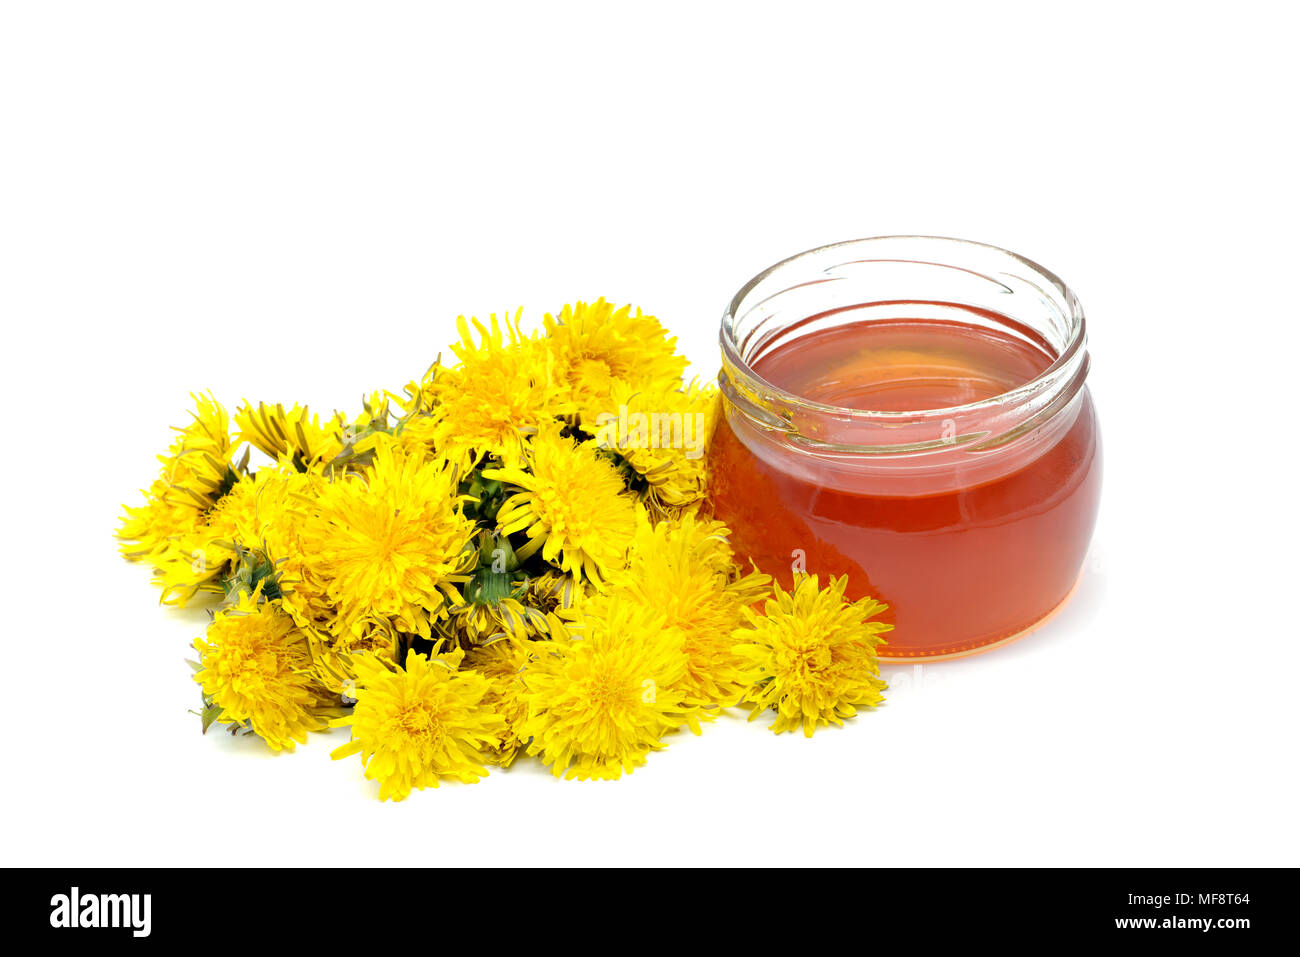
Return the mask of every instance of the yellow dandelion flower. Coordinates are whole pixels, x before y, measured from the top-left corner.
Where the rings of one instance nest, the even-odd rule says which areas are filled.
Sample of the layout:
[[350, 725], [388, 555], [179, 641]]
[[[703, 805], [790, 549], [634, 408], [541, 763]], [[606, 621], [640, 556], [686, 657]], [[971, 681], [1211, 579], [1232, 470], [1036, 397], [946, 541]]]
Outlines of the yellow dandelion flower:
[[238, 546], [258, 550], [264, 545], [266, 529], [274, 523], [285, 506], [286, 494], [297, 473], [288, 464], [259, 470], [235, 483], [229, 491], [216, 502], [193, 531], [175, 539], [166, 553], [157, 560], [155, 581], [162, 589], [164, 603], [184, 607], [199, 591], [217, 593], [225, 592], [225, 582], [238, 555]]
[[451, 348], [460, 362], [451, 369], [436, 365], [425, 378], [416, 398], [429, 411], [429, 422], [417, 421], [404, 425], [399, 435], [409, 432], [434, 446], [442, 456], [466, 468], [491, 455], [512, 466], [521, 460], [526, 439], [539, 425], [563, 411], [558, 404], [559, 392], [553, 381], [550, 356], [537, 338], [525, 337], [519, 329], [521, 311], [506, 320], [503, 329], [495, 314], [490, 317], [490, 327], [471, 319], [477, 342], [464, 316], [457, 317], [461, 341]]
[[227, 412], [211, 395], [193, 395], [197, 407], [190, 425], [174, 429], [179, 434], [167, 452], [157, 457], [164, 467], [159, 477], [144, 493], [147, 502], [141, 507], [124, 506], [124, 515], [117, 536], [124, 542], [122, 553], [131, 560], [154, 559], [165, 553], [172, 541], [195, 530], [201, 523], [207, 510], [229, 489], [239, 475], [230, 462], [235, 445], [230, 436]]
[[641, 490], [645, 503], [655, 517], [674, 517], [704, 501], [707, 481], [705, 454], [721, 412], [720, 394], [715, 386], [692, 382], [684, 387], [655, 390], [638, 389], [622, 383], [616, 385], [607, 399], [592, 403], [580, 413], [582, 428], [596, 437], [597, 446], [613, 451], [634, 475], [633, 486]]
[[276, 551], [281, 555], [287, 546], [286, 537], [299, 519], [295, 509], [316, 499], [326, 483], [318, 476], [299, 472], [289, 463], [283, 460], [276, 465], [259, 469], [250, 479], [243, 482], [228, 507], [215, 509], [210, 526], [223, 537], [251, 548], [271, 542], [280, 547]]
[[721, 523], [686, 514], [678, 522], [643, 523], [632, 549], [629, 569], [616, 576], [608, 597], [597, 595], [582, 606], [588, 614], [602, 615], [611, 602], [631, 602], [663, 613], [667, 626], [681, 630], [687, 666], [678, 685], [685, 701], [693, 705], [729, 707], [737, 703], [750, 683], [748, 660], [736, 653], [733, 633], [742, 623], [742, 609], [766, 594], [770, 579], [758, 573], [741, 576], [727, 539], [728, 529]]
[[163, 589], [163, 602], [183, 607], [200, 592], [227, 593], [252, 590], [261, 582], [266, 588], [266, 597], [276, 599], [305, 634], [327, 630], [335, 615], [323, 582], [303, 560], [296, 542], [303, 511], [313, 505], [326, 481], [315, 473], [301, 473], [286, 459], [275, 466], [261, 469], [240, 481], [215, 504], [198, 527], [171, 542], [168, 550], [156, 562], [155, 582]]
[[[394, 407], [401, 410], [404, 402], [398, 397], [385, 391], [375, 391], [362, 399], [362, 412], [350, 422], [337, 415], [338, 427], [333, 436], [339, 445], [332, 458], [322, 455], [312, 467], [322, 471], [356, 471], [368, 467], [378, 443], [388, 442], [410, 453], [430, 454], [433, 450], [431, 444], [418, 440], [416, 436], [401, 434], [404, 427], [411, 424], [395, 414]], [[418, 391], [418, 385], [411, 386]]]
[[315, 472], [300, 472], [286, 459], [273, 468], [258, 470], [248, 499], [232, 515], [235, 526], [231, 540], [257, 552], [260, 558], [274, 567], [282, 606], [305, 633], [327, 632], [335, 617], [334, 607], [326, 592], [327, 583], [303, 554], [299, 539], [306, 515], [311, 514], [328, 483], [323, 475]]
[[485, 677], [490, 682], [491, 691], [482, 704], [485, 708], [501, 716], [505, 724], [498, 741], [491, 749], [489, 756], [492, 762], [502, 767], [509, 767], [527, 740], [519, 736], [527, 719], [526, 687], [523, 682], [523, 672], [530, 658], [531, 642], [502, 638], [472, 649], [467, 654], [464, 664]]
[[235, 554], [228, 544], [210, 537], [205, 524], [195, 531], [181, 536], [171, 542], [165, 552], [154, 560], [155, 572], [153, 582], [162, 590], [161, 602], [183, 608], [200, 593], [221, 594], [224, 590], [222, 582], [229, 571]]
[[439, 419], [432, 414], [432, 400], [427, 393], [432, 392], [435, 377], [443, 370], [439, 362], [435, 362], [422, 382], [410, 382], [405, 389], [406, 397], [402, 398], [388, 393], [374, 393], [365, 401], [362, 415], [358, 417], [351, 430], [352, 443], [344, 450], [351, 453], [352, 464], [363, 464], [379, 443], [387, 442], [410, 454], [435, 454], [435, 433], [439, 432]]
[[581, 583], [574, 577], [552, 569], [537, 575], [525, 570], [507, 537], [480, 530], [479, 562], [462, 587], [463, 602], [449, 610], [454, 620], [454, 630], [470, 646], [484, 645], [506, 636], [519, 641], [549, 634], [548, 613], [571, 607], [582, 592]]
[[530, 444], [527, 468], [483, 469], [482, 475], [521, 489], [503, 502], [497, 514], [497, 525], [505, 535], [524, 530], [530, 542], [515, 552], [521, 560], [526, 560], [540, 548], [543, 559], [570, 574], [583, 574], [594, 583], [599, 583], [612, 571], [623, 567], [627, 549], [636, 531], [636, 504], [616, 469], [598, 455], [590, 443], [580, 444], [562, 434], [554, 423], [540, 430]]
[[467, 601], [451, 609], [457, 631], [464, 635], [470, 645], [481, 645], [505, 636], [518, 640], [526, 640], [545, 627], [544, 614], [524, 604], [516, 597], [507, 596], [491, 601]]
[[670, 337], [657, 319], [629, 306], [617, 307], [601, 298], [592, 303], [579, 302], [564, 306], [558, 317], [548, 314], [544, 318], [546, 342], [556, 359], [556, 374], [565, 391], [565, 398], [578, 408], [607, 396], [617, 382], [623, 382], [638, 388], [667, 389], [678, 387], [687, 363], [686, 359], [675, 352], [676, 338]]
[[173, 543], [194, 533], [204, 519], [202, 511], [192, 507], [174, 505], [167, 501], [169, 486], [163, 478], [154, 482], [149, 489], [142, 491], [146, 498], [145, 504], [140, 506], [124, 506], [118, 537], [122, 541], [121, 552], [129, 561], [147, 561], [155, 567], [173, 550]]
[[858, 707], [873, 707], [882, 701], [886, 684], [880, 677], [876, 648], [892, 625], [867, 620], [888, 606], [869, 598], [850, 603], [843, 600], [848, 576], [833, 579], [824, 591], [819, 589], [817, 575], [799, 577], [790, 593], [776, 586], [761, 615], [746, 607], [742, 612], [749, 626], [735, 631], [736, 652], [752, 664], [753, 684], [747, 696], [752, 704], [751, 721], [769, 709], [777, 713], [771, 729], [777, 733], [801, 728], [809, 738], [819, 725], [842, 724], [842, 719], [855, 715]]
[[448, 777], [472, 784], [487, 775], [485, 753], [497, 746], [505, 724], [504, 719], [483, 706], [492, 689], [488, 679], [474, 671], [459, 671], [460, 652], [429, 657], [409, 653], [403, 670], [370, 656], [360, 656], [355, 664], [358, 674], [356, 704], [352, 715], [334, 721], [334, 725], [352, 727], [352, 741], [331, 753], [337, 759], [360, 753], [366, 778], [380, 782], [379, 799], [403, 800], [414, 789], [439, 786], [440, 778]]
[[261, 402], [255, 407], [246, 402], [236, 410], [235, 419], [240, 441], [246, 441], [276, 461], [289, 458], [299, 471], [331, 462], [345, 448], [344, 433], [347, 424], [343, 415], [339, 412], [322, 424], [319, 416], [310, 413], [307, 407], [296, 405], [286, 411], [282, 404], [271, 406]]
[[336, 639], [331, 635], [315, 628], [302, 629], [308, 640], [313, 662], [312, 671], [319, 683], [333, 693], [349, 698], [355, 694], [358, 677], [357, 662], [373, 658], [389, 662], [398, 661], [401, 636], [390, 624], [377, 622], [365, 632], [348, 634]]
[[[420, 450], [430, 454], [435, 450], [437, 441], [446, 439], [447, 427], [439, 417], [426, 412], [421, 412], [405, 416], [391, 432], [391, 439], [397, 446], [412, 452]], [[378, 436], [373, 434], [357, 442], [358, 451], [365, 451], [372, 447]], [[476, 453], [465, 453], [460, 453], [461, 465], [468, 467]]]
[[[554, 614], [562, 619], [568, 611], [576, 606], [582, 599], [586, 592], [580, 579], [553, 569], [530, 577], [520, 600], [526, 605], [543, 613], [549, 622]], [[537, 633], [544, 633], [546, 629], [539, 629]]]
[[[450, 609], [457, 631], [472, 645], [480, 645], [503, 635], [524, 641], [545, 624], [544, 613], [528, 606], [521, 600], [527, 587], [527, 575], [506, 538], [484, 530], [478, 533], [478, 558], [461, 590], [463, 601]], [[469, 494], [473, 495], [477, 487], [471, 483]]]
[[272, 602], [262, 601], [260, 593], [240, 595], [237, 605], [216, 613], [204, 638], [195, 639], [194, 646], [200, 655], [199, 669], [194, 677], [214, 709], [220, 709], [215, 719], [222, 723], [248, 726], [274, 750], [294, 750], [295, 743], [305, 743], [307, 732], [325, 729], [329, 715], [335, 713], [325, 690], [316, 685], [307, 670], [310, 660], [307, 645], [291, 619]]
[[552, 641], [530, 643], [536, 653], [523, 672], [528, 717], [518, 737], [531, 740], [527, 753], [541, 756], [554, 775], [574, 779], [615, 779], [645, 763], [647, 753], [663, 748], [662, 738], [688, 722], [689, 708], [678, 689], [687, 664], [680, 630], [666, 627], [663, 616], [644, 606], [620, 601], [607, 607], [601, 617], [579, 616], [573, 626], [580, 637], [565, 634]]
[[461, 600], [454, 584], [464, 581], [475, 560], [474, 523], [463, 514], [455, 470], [443, 461], [407, 453], [384, 442], [375, 448], [373, 464], [363, 473], [343, 476], [324, 486], [301, 520], [293, 549], [297, 557], [285, 571], [312, 590], [322, 589], [337, 613], [334, 634], [365, 633], [377, 620], [390, 623], [399, 630], [429, 638], [431, 621], [445, 617], [447, 607]]

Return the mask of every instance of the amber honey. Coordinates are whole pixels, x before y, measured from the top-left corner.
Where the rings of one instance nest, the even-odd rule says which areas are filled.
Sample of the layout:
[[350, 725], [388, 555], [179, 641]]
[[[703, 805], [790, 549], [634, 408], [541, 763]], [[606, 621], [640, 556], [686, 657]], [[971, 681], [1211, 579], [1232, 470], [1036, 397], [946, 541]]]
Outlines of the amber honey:
[[960, 304], [895, 301], [843, 306], [759, 327], [763, 338], [744, 362], [723, 371], [726, 413], [710, 448], [712, 509], [731, 526], [735, 551], [788, 585], [796, 572], [849, 576], [852, 596], [873, 595], [891, 606], [884, 617], [896, 625], [884, 654], [896, 660], [961, 655], [1018, 637], [1042, 621], [1068, 597], [1080, 573], [1092, 533], [1100, 491], [1100, 451], [1094, 407], [1083, 382], [1087, 357], [1067, 377], [1066, 341], [993, 310]]

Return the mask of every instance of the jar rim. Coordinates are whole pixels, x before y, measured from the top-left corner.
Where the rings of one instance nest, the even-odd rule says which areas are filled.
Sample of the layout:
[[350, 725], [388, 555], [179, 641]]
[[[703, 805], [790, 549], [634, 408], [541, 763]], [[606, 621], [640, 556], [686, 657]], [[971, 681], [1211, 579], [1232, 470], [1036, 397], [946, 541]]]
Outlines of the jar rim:
[[[927, 235], [888, 235], [840, 241], [806, 250], [775, 263], [751, 278], [733, 297], [724, 313], [719, 338], [725, 365], [743, 373], [751, 386], [758, 385], [767, 398], [787, 405], [851, 420], [913, 421], [945, 418], [996, 409], [1051, 389], [1064, 380], [1075, 379], [1074, 368], [1086, 362], [1086, 318], [1077, 297], [1057, 275], [1034, 261], [998, 246], [959, 238]], [[1052, 363], [1032, 379], [1004, 393], [974, 402], [948, 407], [910, 411], [867, 410], [818, 402], [777, 386], [756, 372], [742, 353], [736, 328], [741, 308], [747, 298], [764, 280], [805, 260], [838, 249], [861, 248], [871, 243], [920, 241], [939, 244], [947, 248], [968, 248], [989, 251], [1020, 264], [1057, 290], [1068, 308], [1068, 338]], [[891, 260], [975, 271], [950, 262], [887, 258]]]

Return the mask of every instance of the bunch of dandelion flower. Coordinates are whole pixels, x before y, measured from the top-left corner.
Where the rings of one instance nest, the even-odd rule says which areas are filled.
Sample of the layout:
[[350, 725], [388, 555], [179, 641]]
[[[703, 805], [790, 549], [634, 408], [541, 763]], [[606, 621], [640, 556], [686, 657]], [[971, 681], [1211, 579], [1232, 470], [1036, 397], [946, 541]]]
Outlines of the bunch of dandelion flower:
[[195, 639], [194, 647], [200, 656], [194, 680], [199, 683], [216, 722], [250, 728], [273, 750], [294, 750], [295, 743], [305, 743], [308, 732], [324, 730], [331, 715], [336, 713], [329, 694], [315, 683], [309, 671], [311, 662], [307, 644], [292, 620], [273, 602], [263, 601], [260, 588], [253, 593], [241, 593], [234, 605], [216, 612], [204, 638]]
[[843, 599], [849, 576], [833, 579], [825, 589], [819, 589], [817, 575], [799, 576], [789, 593], [776, 584], [761, 614], [747, 607], [741, 610], [748, 626], [735, 631], [735, 652], [750, 663], [752, 683], [746, 697], [751, 706], [750, 721], [769, 710], [777, 714], [771, 729], [777, 733], [801, 728], [809, 738], [820, 725], [841, 724], [860, 709], [881, 703], [886, 684], [880, 677], [877, 648], [892, 625], [868, 620], [888, 607], [868, 597], [852, 603]]
[[648, 752], [663, 748], [662, 738], [687, 724], [692, 710], [678, 689], [687, 664], [680, 630], [666, 627], [662, 614], [628, 601], [608, 605], [600, 617], [579, 614], [571, 626], [575, 633], [564, 633], [557, 626], [555, 640], [531, 643], [534, 656], [523, 673], [528, 716], [519, 737], [530, 739], [528, 754], [539, 755], [555, 776], [571, 779], [615, 779], [645, 763]]
[[[545, 335], [522, 333], [519, 313], [484, 323], [459, 317], [454, 366], [439, 361], [400, 398], [374, 391], [357, 417], [313, 415], [306, 407], [242, 403], [231, 422], [212, 396], [196, 396], [197, 411], [162, 458], [163, 472], [123, 521], [124, 554], [151, 562], [165, 602], [183, 604], [204, 593], [226, 595], [205, 637], [196, 641], [205, 730], [214, 721], [255, 732], [274, 750], [289, 750], [332, 722], [353, 731], [335, 758], [359, 754], [382, 799], [399, 800], [446, 777], [470, 783], [527, 753], [567, 779], [611, 779], [637, 768], [674, 733], [747, 698], [754, 716], [772, 710], [775, 732], [834, 723], [882, 699], [875, 649], [889, 626], [870, 620], [884, 605], [844, 601], [845, 578], [819, 591], [816, 578], [800, 579], [789, 594], [737, 565], [724, 524], [700, 516], [708, 486], [704, 453], [719, 417], [719, 391], [681, 378], [687, 363], [656, 318], [600, 299], [545, 316]], [[233, 457], [240, 442], [272, 458], [255, 472]], [[770, 594], [762, 615], [749, 607]]]
[[543, 559], [571, 575], [583, 575], [597, 585], [612, 572], [622, 568], [637, 525], [636, 501], [613, 466], [598, 455], [592, 443], [580, 443], [565, 435], [555, 422], [541, 429], [530, 442], [526, 468], [483, 469], [482, 474], [517, 489], [497, 511], [497, 525], [505, 536], [523, 531], [529, 542], [514, 551], [524, 561], [540, 550]]
[[483, 705], [492, 688], [488, 679], [473, 670], [459, 670], [462, 652], [438, 653], [428, 656], [410, 653], [401, 669], [377, 657], [360, 655], [354, 665], [358, 676], [353, 714], [336, 720], [334, 726], [351, 726], [353, 740], [331, 753], [337, 759], [360, 753], [366, 778], [379, 782], [379, 799], [401, 801], [414, 789], [438, 786], [442, 777], [472, 783], [487, 775], [488, 753], [499, 745], [506, 721]]

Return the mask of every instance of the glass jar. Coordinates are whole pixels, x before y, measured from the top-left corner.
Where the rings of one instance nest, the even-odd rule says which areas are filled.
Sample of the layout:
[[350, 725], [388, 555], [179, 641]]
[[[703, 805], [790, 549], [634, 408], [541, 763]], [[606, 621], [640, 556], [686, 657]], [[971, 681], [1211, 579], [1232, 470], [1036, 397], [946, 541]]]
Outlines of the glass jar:
[[1094, 407], [1085, 384], [1089, 364], [1084, 313], [1065, 283], [1039, 265], [1002, 249], [967, 241], [930, 237], [882, 237], [834, 244], [793, 256], [758, 275], [736, 293], [721, 328], [723, 416], [709, 451], [711, 509], [730, 526], [735, 551], [788, 586], [796, 572], [849, 576], [850, 597], [874, 596], [890, 606], [882, 618], [896, 625], [881, 656], [896, 660], [952, 658], [1008, 642], [1036, 627], [1066, 601], [1079, 577], [1095, 522], [1101, 478], [1099, 437]]

